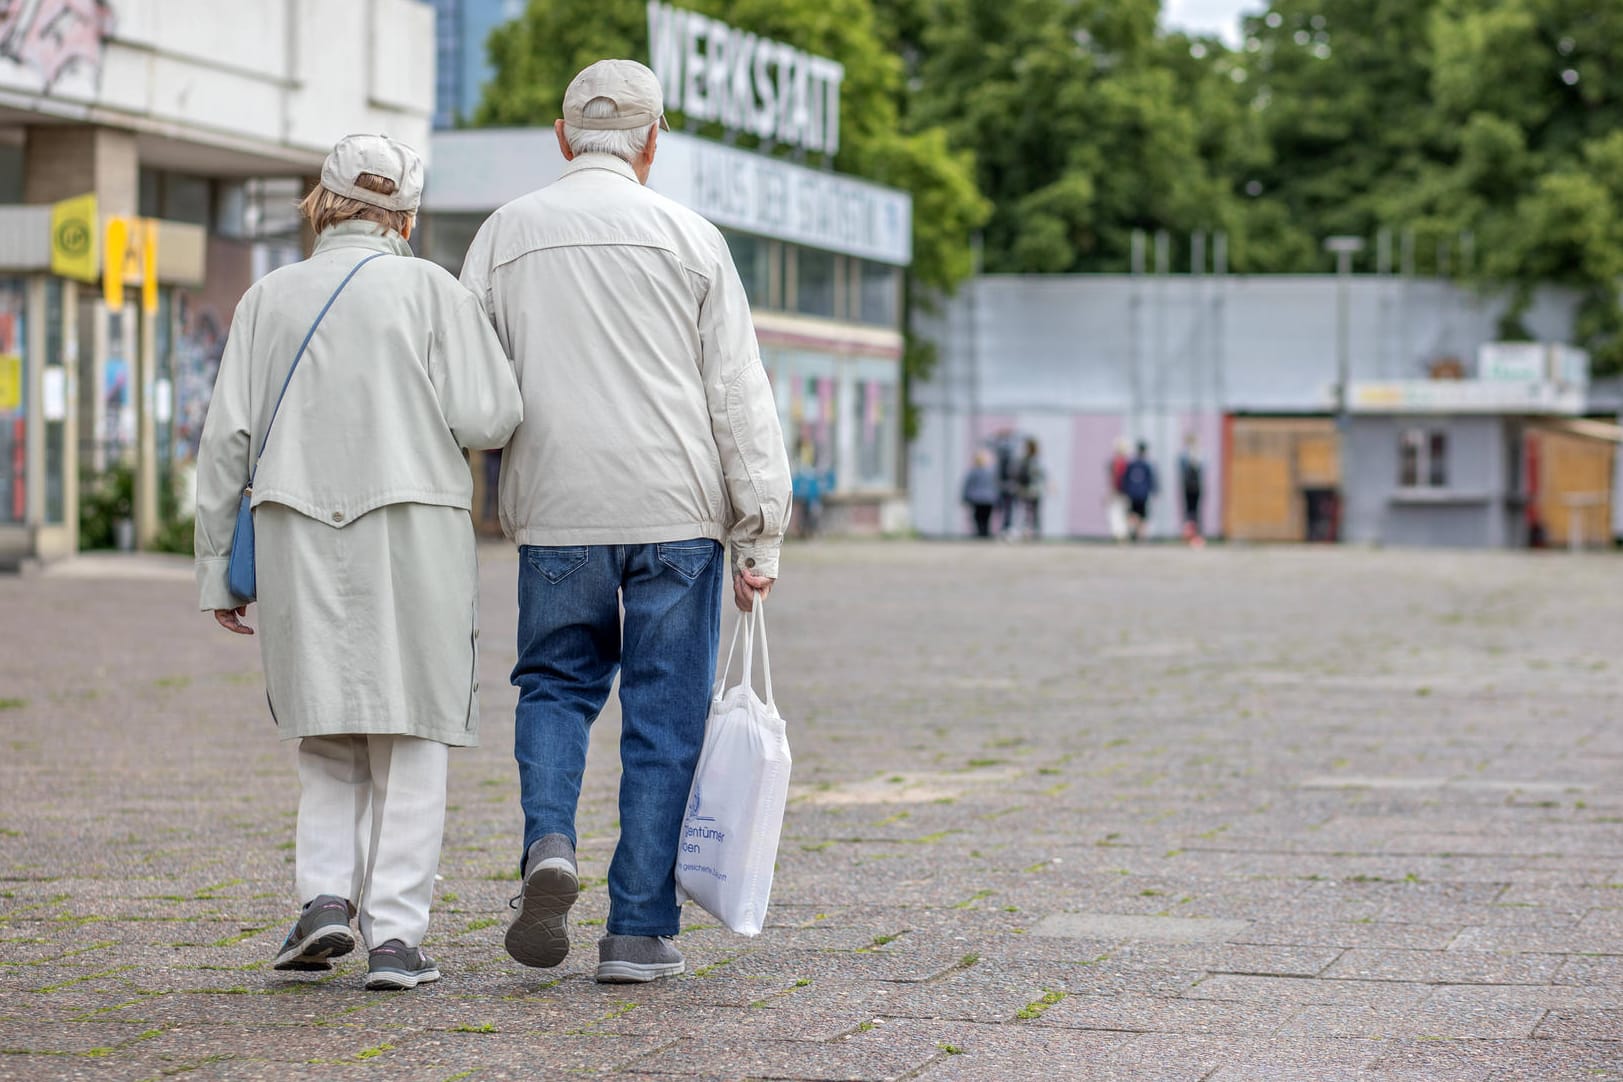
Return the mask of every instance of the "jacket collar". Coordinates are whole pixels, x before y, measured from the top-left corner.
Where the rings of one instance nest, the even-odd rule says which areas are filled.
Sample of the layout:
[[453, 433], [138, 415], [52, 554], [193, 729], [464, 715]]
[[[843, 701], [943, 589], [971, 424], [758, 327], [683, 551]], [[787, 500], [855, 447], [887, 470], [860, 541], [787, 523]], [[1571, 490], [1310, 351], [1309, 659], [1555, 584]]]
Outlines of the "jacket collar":
[[640, 183], [635, 172], [629, 163], [611, 154], [593, 152], [579, 155], [566, 164], [563, 175], [567, 176], [589, 170], [600, 170], [616, 174], [635, 183]]
[[313, 255], [341, 248], [357, 248], [406, 256], [413, 255], [408, 243], [396, 231], [384, 231], [378, 223], [362, 220], [353, 219], [332, 226], [320, 233], [314, 246]]

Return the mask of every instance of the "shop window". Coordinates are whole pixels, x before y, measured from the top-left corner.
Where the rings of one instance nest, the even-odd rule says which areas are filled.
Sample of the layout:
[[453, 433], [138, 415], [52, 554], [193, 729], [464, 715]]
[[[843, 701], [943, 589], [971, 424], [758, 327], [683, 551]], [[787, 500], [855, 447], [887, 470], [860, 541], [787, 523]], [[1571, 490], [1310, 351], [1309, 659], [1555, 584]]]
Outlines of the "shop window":
[[862, 363], [852, 367], [852, 407], [850, 422], [853, 426], [855, 455], [853, 484], [858, 487], [873, 489], [892, 489], [897, 487], [897, 448], [900, 441], [897, 375], [897, 366], [886, 363]]
[[794, 310], [802, 314], [832, 318], [836, 317], [836, 257], [833, 253], [802, 247], [795, 249], [796, 271], [796, 293]]
[[900, 320], [900, 271], [895, 267], [877, 262], [852, 260], [853, 268], [857, 269], [858, 289], [852, 315], [863, 324], [898, 328]]
[[211, 226], [212, 186], [207, 178], [143, 167], [139, 172], [138, 213], [142, 216], [194, 224], [206, 227]]
[[836, 472], [837, 449], [836, 424], [839, 417], [839, 386], [836, 364], [831, 357], [809, 353], [793, 352], [783, 354], [777, 367], [778, 377], [775, 385], [793, 472], [803, 485], [815, 477], [820, 491], [832, 491], [842, 483]]
[[0, 144], [0, 204], [10, 205], [23, 203], [24, 181], [24, 151], [22, 145]]
[[1403, 432], [1400, 438], [1399, 473], [1399, 485], [1404, 488], [1446, 488], [1449, 482], [1448, 455], [1448, 436], [1446, 431], [1439, 429], [1410, 429]]
[[466, 253], [479, 229], [486, 219], [482, 214], [435, 213], [424, 220], [421, 234], [414, 233], [414, 240], [420, 240], [423, 255], [456, 275], [460, 275]]
[[770, 307], [770, 242], [762, 238], [724, 231], [724, 236], [752, 307], [764, 309]]
[[50, 277], [45, 281], [45, 363], [42, 388], [44, 429], [45, 479], [44, 523], [59, 526], [66, 521], [65, 485], [66, 450], [67, 385], [64, 350], [64, 284], [61, 278]]

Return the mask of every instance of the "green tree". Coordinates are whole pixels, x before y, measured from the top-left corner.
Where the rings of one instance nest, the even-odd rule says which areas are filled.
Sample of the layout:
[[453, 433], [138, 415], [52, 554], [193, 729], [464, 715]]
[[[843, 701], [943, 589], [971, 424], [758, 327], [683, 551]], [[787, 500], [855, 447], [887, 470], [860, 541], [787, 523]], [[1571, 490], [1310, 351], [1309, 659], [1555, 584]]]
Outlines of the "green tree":
[[1263, 164], [1267, 146], [1239, 88], [1243, 77], [1219, 42], [1157, 33], [1157, 0], [898, 0], [880, 6], [903, 39], [898, 44], [910, 77], [908, 114], [916, 123], [944, 125], [956, 146], [974, 151], [978, 186], [995, 205], [985, 238], [986, 267], [1002, 273], [1125, 270], [1135, 231], [1227, 231], [1236, 266], [1260, 265], [1250, 225], [1264, 218], [1241, 192], [1245, 174]]

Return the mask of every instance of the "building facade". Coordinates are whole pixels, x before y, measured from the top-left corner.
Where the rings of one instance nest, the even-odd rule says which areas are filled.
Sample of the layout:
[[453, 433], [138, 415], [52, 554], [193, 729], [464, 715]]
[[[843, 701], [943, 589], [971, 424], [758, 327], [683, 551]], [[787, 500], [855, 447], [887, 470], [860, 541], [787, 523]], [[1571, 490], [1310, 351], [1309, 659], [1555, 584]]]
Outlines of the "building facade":
[[497, 27], [521, 14], [524, 0], [432, 0], [435, 11], [435, 88], [433, 125], [437, 130], [457, 127], [471, 119], [478, 105], [484, 86], [491, 74], [487, 46], [490, 35]]
[[[1139, 275], [985, 276], [968, 283], [922, 331], [941, 348], [938, 369], [914, 391], [922, 431], [910, 448], [909, 489], [915, 527], [929, 536], [964, 536], [970, 530], [958, 489], [974, 451], [1010, 431], [1038, 440], [1049, 475], [1042, 527], [1046, 537], [1106, 537], [1110, 484], [1106, 464], [1117, 440], [1147, 442], [1163, 488], [1151, 507], [1154, 536], [1178, 536], [1183, 509], [1178, 484], [1178, 456], [1192, 441], [1205, 465], [1200, 525], [1206, 534], [1258, 540], [1326, 540], [1337, 537], [1415, 541], [1414, 514], [1380, 516], [1343, 486], [1368, 484], [1384, 508], [1401, 485], [1397, 456], [1412, 424], [1383, 427], [1366, 414], [1358, 440], [1349, 446], [1336, 419], [1340, 377], [1338, 296], [1346, 287], [1346, 372], [1350, 385], [1431, 382], [1434, 375], [1474, 382], [1481, 346], [1496, 339], [1505, 301], [1444, 281], [1386, 275], [1332, 276]], [[1539, 341], [1570, 341], [1579, 298], [1551, 288], [1538, 293], [1522, 321]], [[1440, 400], [1432, 415], [1445, 427], [1462, 411], [1461, 440], [1474, 439], [1482, 411], [1453, 409]], [[1506, 472], [1469, 480], [1461, 464], [1456, 489], [1514, 493]], [[1590, 411], [1581, 398], [1565, 403], [1567, 420]], [[1512, 543], [1517, 533], [1497, 528], [1481, 536]], [[1591, 537], [1603, 536], [1609, 511], [1597, 514]], [[1402, 519], [1400, 534], [1382, 535], [1382, 524]], [[1350, 519], [1341, 512], [1348, 495], [1360, 513]], [[1440, 493], [1417, 493], [1413, 501], [1447, 499]], [[1505, 417], [1525, 414], [1506, 402]]]
[[336, 139], [354, 131], [384, 131], [426, 150], [432, 101], [433, 9], [418, 0], [316, 5], [294, 0], [19, 0], [0, 9], [0, 562], [61, 555], [77, 548], [80, 505], [104, 476], [127, 476], [128, 495], [110, 497], [134, 542], [147, 543], [185, 503], [184, 466], [194, 449], [236, 299], [258, 275], [302, 250], [291, 205]]

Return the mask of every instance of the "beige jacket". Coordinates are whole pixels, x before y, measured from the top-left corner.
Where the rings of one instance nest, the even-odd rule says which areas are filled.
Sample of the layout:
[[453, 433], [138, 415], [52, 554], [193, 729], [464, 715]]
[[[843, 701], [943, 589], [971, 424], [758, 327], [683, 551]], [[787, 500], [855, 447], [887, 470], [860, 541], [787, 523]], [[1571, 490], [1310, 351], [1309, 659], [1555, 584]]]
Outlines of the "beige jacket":
[[335, 288], [358, 262], [376, 252], [392, 253], [363, 267], [337, 299], [314, 335], [290, 383], [254, 483], [253, 505], [274, 501], [338, 529], [381, 506], [409, 502], [471, 509], [472, 479], [460, 449], [503, 446], [523, 414], [513, 370], [476, 300], [438, 265], [416, 258], [398, 234], [380, 234], [376, 223], [350, 221], [323, 231], [309, 260], [274, 271], [249, 289], [236, 308], [199, 447], [195, 547], [202, 610], [235, 606], [225, 578], [238, 501], [281, 388], [308, 328]]
[[610, 155], [586, 154], [572, 161], [558, 182], [499, 208], [480, 229], [466, 257], [461, 281], [481, 298], [503, 347], [514, 360], [526, 414], [503, 458], [500, 497], [503, 526], [518, 543], [547, 546], [655, 543], [702, 537], [731, 542], [737, 563], [774, 578], [790, 506], [790, 470], [773, 394], [760, 359], [746, 293], [722, 235], [698, 214], [640, 185], [629, 165]]

